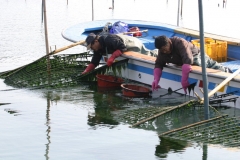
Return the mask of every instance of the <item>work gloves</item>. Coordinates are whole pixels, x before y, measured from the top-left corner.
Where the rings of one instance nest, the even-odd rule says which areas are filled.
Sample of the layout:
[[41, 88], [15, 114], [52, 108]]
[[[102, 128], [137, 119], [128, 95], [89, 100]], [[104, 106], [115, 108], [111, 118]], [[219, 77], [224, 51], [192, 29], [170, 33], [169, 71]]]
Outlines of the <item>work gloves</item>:
[[192, 70], [191, 65], [187, 64], [183, 64], [182, 67], [182, 74], [181, 83], [184, 90], [185, 94], [187, 94], [187, 89], [189, 85], [189, 84], [188, 80], [190, 71]]
[[159, 68], [155, 68], [154, 71], [154, 81], [152, 83], [152, 91], [157, 90], [159, 89], [157, 88], [161, 88], [159, 84], [158, 86], [158, 84], [160, 80], [160, 78], [162, 74], [162, 70]]
[[91, 63], [90, 63], [86, 69], [85, 68], [84, 72], [81, 73], [83, 74], [87, 73], [95, 69], [95, 65]]
[[114, 51], [110, 58], [108, 59], [107, 64], [109, 66], [111, 66], [115, 59], [121, 55], [123, 53], [119, 50], [115, 50], [117, 51]]

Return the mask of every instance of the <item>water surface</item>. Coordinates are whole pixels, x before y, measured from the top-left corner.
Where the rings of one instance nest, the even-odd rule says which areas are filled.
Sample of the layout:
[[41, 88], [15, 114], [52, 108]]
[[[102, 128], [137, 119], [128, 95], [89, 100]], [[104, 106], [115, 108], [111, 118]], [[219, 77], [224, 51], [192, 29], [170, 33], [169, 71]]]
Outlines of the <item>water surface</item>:
[[[164, 103], [157, 99], [127, 99], [122, 96], [120, 90], [105, 92], [98, 90], [94, 84], [82, 84], [74, 88], [47, 90], [16, 89], [6, 85], [1, 78], [0, 83], [0, 103], [11, 103], [4, 105], [0, 105], [0, 159], [6, 160], [21, 159], [83, 159], [90, 160], [113, 159], [136, 159], [140, 160], [171, 159], [212, 159], [235, 159], [240, 156], [240, 149], [221, 147], [223, 146], [198, 144], [182, 141], [171, 141], [160, 139], [156, 130], [149, 129], [129, 128], [128, 124], [115, 120], [113, 112], [136, 107], [147, 107], [168, 104], [172, 99], [165, 99]], [[46, 54], [45, 49], [44, 28], [42, 23], [41, 8], [42, 0], [1, 0], [0, 11], [0, 72], [12, 69], [31, 62]], [[112, 0], [102, 0], [94, 2], [94, 19], [106, 19], [113, 18], [146, 20], [163, 22], [176, 25], [177, 0], [115, 0], [115, 11], [109, 10]], [[61, 37], [61, 31], [68, 26], [92, 20], [91, 1], [87, 0], [48, 0], [47, 5], [48, 35], [50, 46], [59, 48], [71, 44]], [[235, 21], [238, 17], [237, 2], [228, 0], [227, 8], [218, 7], [219, 0], [204, 0], [205, 11], [205, 31], [239, 38], [238, 25]], [[194, 29], [198, 29], [198, 16], [197, 1], [184, 0], [183, 15], [180, 25]], [[65, 53], [72, 53], [83, 52], [85, 48], [78, 46]], [[239, 110], [227, 109], [220, 111], [234, 115], [239, 114]]]

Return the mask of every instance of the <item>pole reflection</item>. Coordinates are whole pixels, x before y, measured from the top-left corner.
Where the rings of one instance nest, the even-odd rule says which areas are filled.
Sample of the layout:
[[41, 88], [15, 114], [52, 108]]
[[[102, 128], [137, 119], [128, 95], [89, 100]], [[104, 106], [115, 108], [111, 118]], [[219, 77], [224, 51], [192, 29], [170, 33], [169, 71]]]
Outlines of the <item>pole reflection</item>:
[[50, 133], [51, 129], [50, 122], [50, 105], [51, 107], [50, 102], [50, 92], [48, 92], [47, 95], [47, 102], [46, 117], [46, 124], [45, 124], [47, 127], [46, 133], [47, 143], [45, 144], [46, 146], [45, 153], [44, 157], [45, 155], [46, 160], [49, 160], [49, 152], [51, 140], [50, 139]]

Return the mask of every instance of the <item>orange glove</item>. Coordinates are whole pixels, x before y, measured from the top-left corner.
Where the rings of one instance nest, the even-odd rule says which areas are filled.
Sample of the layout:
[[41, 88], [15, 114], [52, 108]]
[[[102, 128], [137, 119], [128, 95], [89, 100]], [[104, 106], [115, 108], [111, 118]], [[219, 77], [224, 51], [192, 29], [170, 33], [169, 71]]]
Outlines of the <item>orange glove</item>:
[[119, 50], [117, 50], [114, 52], [113, 53], [109, 59], [108, 58], [107, 65], [110, 66], [111, 66], [115, 59], [116, 58], [118, 57], [123, 53]]
[[81, 73], [83, 74], [87, 73], [95, 69], [95, 65], [91, 63], [90, 63], [86, 69], [85, 68], [84, 72]]

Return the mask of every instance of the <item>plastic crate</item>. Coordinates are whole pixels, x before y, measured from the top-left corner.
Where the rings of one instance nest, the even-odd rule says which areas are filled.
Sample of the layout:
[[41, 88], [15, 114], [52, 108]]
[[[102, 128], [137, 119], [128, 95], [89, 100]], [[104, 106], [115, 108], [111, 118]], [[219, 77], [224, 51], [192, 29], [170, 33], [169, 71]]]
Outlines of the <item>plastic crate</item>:
[[[215, 40], [211, 38], [205, 38], [205, 51], [209, 57], [210, 57], [214, 60], [218, 62], [226, 62], [227, 60], [227, 42], [225, 41]], [[200, 39], [196, 39], [194, 40], [190, 41], [195, 45], [200, 48]]]

